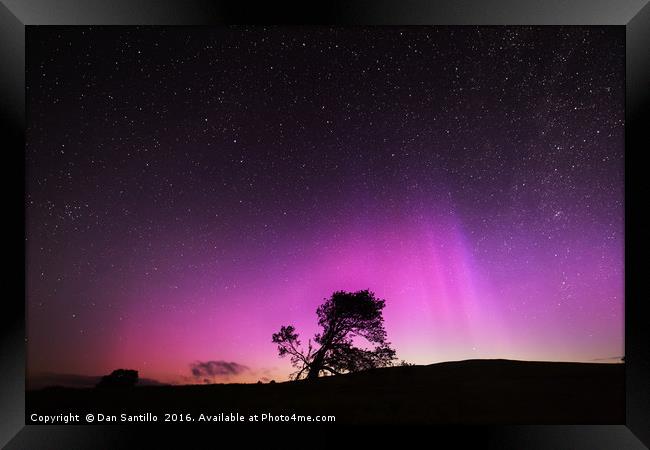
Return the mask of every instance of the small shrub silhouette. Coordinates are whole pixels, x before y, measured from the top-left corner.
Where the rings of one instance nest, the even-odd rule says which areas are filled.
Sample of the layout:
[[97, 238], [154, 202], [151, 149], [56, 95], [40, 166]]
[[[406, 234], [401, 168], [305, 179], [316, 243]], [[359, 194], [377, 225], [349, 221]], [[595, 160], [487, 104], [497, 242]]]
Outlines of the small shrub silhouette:
[[138, 371], [134, 370], [126, 369], [118, 369], [113, 371], [110, 375], [103, 376], [99, 383], [97, 385], [98, 388], [116, 387], [131, 387], [138, 383]]

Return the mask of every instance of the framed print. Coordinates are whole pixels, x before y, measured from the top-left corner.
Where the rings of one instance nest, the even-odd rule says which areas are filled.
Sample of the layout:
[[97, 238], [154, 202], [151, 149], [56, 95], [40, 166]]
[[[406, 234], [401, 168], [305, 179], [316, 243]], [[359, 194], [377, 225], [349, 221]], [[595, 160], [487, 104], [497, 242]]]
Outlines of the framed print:
[[167, 436], [179, 429], [235, 436], [263, 426], [269, 436], [315, 427], [329, 433], [344, 425], [420, 425], [457, 444], [495, 448], [642, 448], [649, 444], [647, 310], [636, 289], [635, 202], [647, 104], [649, 8], [644, 1], [563, 4], [487, 2], [330, 3], [308, 9], [223, 2], [68, 3], [4, 2], [2, 10], [3, 98], [9, 165], [23, 191], [22, 204], [12, 201], [25, 238], [9, 281], [19, 287], [3, 317], [3, 443], [9, 448], [105, 448], [134, 446], [134, 437]]

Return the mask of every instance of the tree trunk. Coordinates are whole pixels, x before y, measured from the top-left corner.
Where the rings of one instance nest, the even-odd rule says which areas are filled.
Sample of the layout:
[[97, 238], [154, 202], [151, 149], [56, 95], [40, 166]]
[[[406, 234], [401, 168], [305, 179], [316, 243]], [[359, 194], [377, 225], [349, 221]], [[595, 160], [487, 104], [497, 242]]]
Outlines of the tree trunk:
[[324, 357], [325, 353], [321, 348], [317, 353], [310, 367], [308, 372], [307, 379], [314, 379], [318, 378], [319, 374], [322, 369], [324, 362]]
[[307, 376], [307, 379], [314, 379], [318, 378], [319, 374], [323, 368], [325, 361], [325, 356], [331, 345], [335, 335], [336, 326], [336, 322], [331, 322], [328, 327], [328, 331], [324, 337], [320, 349], [316, 353]]

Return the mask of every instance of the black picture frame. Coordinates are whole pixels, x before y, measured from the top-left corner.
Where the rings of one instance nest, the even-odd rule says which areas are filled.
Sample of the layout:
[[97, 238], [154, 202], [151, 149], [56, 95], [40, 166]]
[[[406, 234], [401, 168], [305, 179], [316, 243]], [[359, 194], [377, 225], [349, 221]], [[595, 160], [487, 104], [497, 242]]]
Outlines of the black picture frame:
[[[626, 379], [626, 422], [616, 425], [436, 427], [427, 431], [436, 442], [453, 438], [456, 447], [469, 444], [477, 448], [625, 449], [650, 447], [650, 361], [647, 300], [638, 295], [639, 271], [636, 264], [641, 248], [636, 244], [637, 228], [641, 215], [633, 205], [641, 198], [640, 155], [644, 148], [650, 88], [650, 6], [647, 0], [546, 0], [468, 0], [334, 1], [254, 4], [248, 1], [168, 0], [85, 0], [1, 0], [0, 5], [0, 120], [3, 126], [3, 159], [5, 163], [5, 217], [13, 227], [4, 240], [10, 244], [11, 256], [5, 258], [7, 285], [17, 288], [9, 294], [6, 289], [0, 317], [0, 444], [12, 448], [127, 448], [133, 441], [136, 428], [122, 425], [83, 426], [25, 426], [25, 310], [24, 193], [25, 175], [24, 152], [26, 117], [25, 104], [25, 27], [37, 25], [206, 25], [241, 24], [414, 25], [624, 25], [626, 32], [626, 206], [625, 211], [626, 253], [625, 351]], [[158, 438], [180, 433], [178, 426], [169, 426]], [[188, 448], [188, 435], [197, 436], [195, 432], [188, 433], [186, 424], [180, 442]], [[137, 433], [151, 434], [152, 426], [139, 426]], [[224, 426], [207, 431], [211, 433], [226, 433]], [[235, 432], [245, 434], [243, 427], [235, 427]], [[283, 432], [279, 426], [270, 434]]]

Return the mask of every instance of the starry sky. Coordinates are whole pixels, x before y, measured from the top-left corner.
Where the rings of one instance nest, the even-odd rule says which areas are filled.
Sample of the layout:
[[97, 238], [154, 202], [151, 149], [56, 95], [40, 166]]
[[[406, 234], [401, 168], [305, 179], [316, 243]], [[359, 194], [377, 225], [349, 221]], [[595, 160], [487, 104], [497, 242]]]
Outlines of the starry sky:
[[378, 27], [374, 28], [276, 27], [30, 27], [27, 34], [26, 265], [28, 348], [28, 377], [41, 373], [104, 374], [118, 368], [138, 369], [143, 377], [174, 383], [284, 380], [291, 371], [288, 361], [279, 359], [270, 334], [291, 323], [305, 338], [317, 331], [315, 309], [332, 291], [370, 289], [386, 300], [385, 327], [400, 359], [419, 364], [473, 358], [573, 361], [602, 361], [623, 355], [624, 251], [624, 29], [620, 27]]

